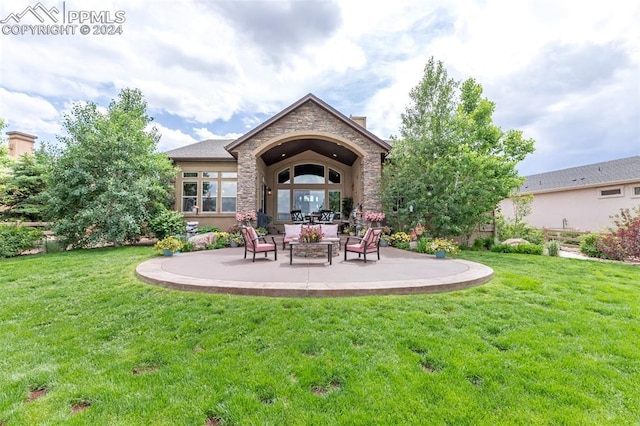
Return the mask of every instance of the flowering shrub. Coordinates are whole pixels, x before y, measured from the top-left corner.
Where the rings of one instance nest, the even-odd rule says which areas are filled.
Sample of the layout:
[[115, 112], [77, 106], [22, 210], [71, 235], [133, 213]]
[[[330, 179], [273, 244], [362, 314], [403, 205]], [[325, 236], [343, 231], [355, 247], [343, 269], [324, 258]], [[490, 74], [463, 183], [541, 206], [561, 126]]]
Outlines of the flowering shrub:
[[255, 211], [250, 211], [242, 212], [244, 211], [240, 211], [236, 213], [236, 220], [240, 222], [245, 222], [252, 221], [256, 220], [257, 216]]
[[398, 244], [403, 244], [401, 243], [408, 244], [410, 240], [410, 239], [408, 234], [404, 232], [397, 232], [392, 234], [389, 238], [389, 240], [390, 244], [394, 246], [398, 246]]
[[381, 222], [386, 218], [385, 213], [381, 212], [367, 211], [364, 213], [364, 217], [365, 221], [376, 222]]
[[179, 238], [171, 236], [162, 239], [156, 242], [154, 246], [157, 250], [162, 250], [160, 251], [166, 250], [174, 252], [178, 251], [182, 249], [184, 244]]
[[441, 238], [436, 238], [430, 243], [429, 247], [433, 252], [444, 251], [448, 253], [457, 253], [458, 247], [457, 243], [453, 240], [449, 240]]
[[299, 241], [308, 243], [315, 242], [320, 242], [324, 235], [320, 228], [315, 226], [303, 226], [299, 235]]
[[617, 228], [610, 234], [605, 235], [595, 241], [596, 247], [605, 255], [610, 258], [615, 260], [636, 259], [640, 259], [640, 207], [632, 210], [628, 209], [621, 209], [621, 213], [611, 217]]

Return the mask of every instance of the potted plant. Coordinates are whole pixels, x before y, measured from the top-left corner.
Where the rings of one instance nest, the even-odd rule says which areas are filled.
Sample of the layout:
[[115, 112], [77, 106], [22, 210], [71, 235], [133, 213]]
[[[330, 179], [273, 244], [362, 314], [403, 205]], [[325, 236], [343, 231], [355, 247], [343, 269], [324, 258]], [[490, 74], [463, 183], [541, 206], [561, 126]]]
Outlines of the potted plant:
[[268, 230], [264, 227], [258, 227], [257, 229], [256, 227], [256, 232], [260, 237], [265, 236], [268, 234]]
[[380, 246], [385, 247], [387, 247], [389, 244], [390, 239], [390, 235], [386, 234], [383, 233], [380, 238]]
[[236, 233], [230, 233], [228, 238], [230, 247], [235, 247], [242, 246], [244, 242], [242, 235], [238, 232], [234, 232]]
[[155, 249], [162, 251], [165, 256], [172, 256], [176, 252], [182, 249], [184, 243], [177, 237], [170, 236], [162, 239], [157, 242], [154, 246]]
[[299, 241], [306, 243], [314, 243], [322, 241], [322, 238], [324, 235], [320, 227], [310, 226], [303, 226], [300, 234], [299, 235]]
[[435, 254], [437, 258], [444, 258], [447, 253], [451, 253], [455, 254], [458, 250], [458, 245], [454, 240], [450, 240], [442, 238], [436, 238], [430, 243], [429, 247]]

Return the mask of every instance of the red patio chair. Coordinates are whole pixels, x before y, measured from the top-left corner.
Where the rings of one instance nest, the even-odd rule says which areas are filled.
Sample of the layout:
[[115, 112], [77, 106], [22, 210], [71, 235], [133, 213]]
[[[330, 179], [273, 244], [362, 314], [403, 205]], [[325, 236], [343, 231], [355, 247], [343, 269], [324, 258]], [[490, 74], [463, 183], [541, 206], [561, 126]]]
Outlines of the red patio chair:
[[[379, 244], [382, 233], [382, 228], [368, 228], [363, 238], [355, 237], [348, 237], [345, 243], [344, 254], [344, 260], [347, 261], [347, 252], [351, 252], [358, 253], [359, 258], [364, 254], [364, 262], [367, 263], [367, 253], [377, 252], [377, 257], [380, 261], [380, 255]], [[360, 242], [349, 244], [349, 239], [356, 239]]]
[[277, 245], [273, 237], [271, 237], [273, 243], [268, 243], [265, 237], [259, 237], [253, 227], [249, 226], [250, 227], [241, 227], [241, 231], [244, 241], [244, 245], [245, 249], [244, 254], [244, 258], [246, 259], [248, 251], [253, 253], [253, 262], [255, 262], [256, 253], [264, 253], [266, 258], [268, 252], [274, 251], [274, 260], [277, 260]]

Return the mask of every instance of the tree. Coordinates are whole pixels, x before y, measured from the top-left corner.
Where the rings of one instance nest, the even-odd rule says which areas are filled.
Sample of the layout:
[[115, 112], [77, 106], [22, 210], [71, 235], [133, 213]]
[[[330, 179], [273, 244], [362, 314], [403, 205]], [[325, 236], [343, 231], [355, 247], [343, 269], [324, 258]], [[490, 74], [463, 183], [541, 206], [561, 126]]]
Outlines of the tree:
[[95, 103], [76, 104], [69, 115], [65, 116], [63, 124], [69, 136], [58, 138], [65, 146], [53, 166], [47, 191], [51, 217], [55, 222], [54, 231], [75, 247], [89, 247], [105, 243], [122, 244], [135, 241], [145, 232], [145, 223], [170, 205], [173, 186], [171, 182], [177, 172], [166, 155], [154, 151], [160, 136], [155, 128], [147, 131], [147, 126], [153, 120], [146, 114], [146, 103], [140, 90], [124, 89], [110, 104], [106, 113], [101, 113]]
[[0, 189], [0, 205], [4, 205], [4, 209], [0, 211], [0, 218], [6, 220], [43, 221], [46, 208], [46, 201], [42, 195], [46, 185], [46, 176], [50, 167], [50, 158], [44, 151], [40, 150], [33, 155], [29, 154], [24, 154], [16, 161], [11, 164], [9, 174], [5, 181], [4, 187]]
[[492, 211], [500, 200], [508, 197], [522, 182], [514, 166], [528, 154], [533, 152], [533, 139], [522, 139], [522, 133], [515, 130], [503, 131], [491, 122], [495, 104], [482, 97], [482, 87], [471, 78], [461, 84], [449, 78], [443, 64], [430, 57], [421, 82], [410, 91], [411, 104], [403, 115], [400, 136], [394, 143], [383, 172], [382, 197], [385, 208], [399, 223], [403, 221], [413, 224], [421, 222], [437, 236], [471, 235], [476, 226], [490, 219], [487, 213]]
[[[1, 136], [3, 131], [5, 127], [5, 123], [4, 119], [0, 118], [0, 193], [2, 192], [8, 175], [9, 166], [11, 165], [11, 161], [8, 155], [8, 147], [6, 146], [4, 138]], [[0, 201], [0, 205], [2, 204]]]

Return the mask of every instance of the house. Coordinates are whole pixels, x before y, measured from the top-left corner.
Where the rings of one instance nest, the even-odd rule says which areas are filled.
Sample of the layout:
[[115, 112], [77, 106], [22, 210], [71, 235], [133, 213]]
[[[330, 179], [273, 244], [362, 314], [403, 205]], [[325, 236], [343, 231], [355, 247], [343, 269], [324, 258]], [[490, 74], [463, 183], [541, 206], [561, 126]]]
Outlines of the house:
[[201, 226], [213, 225], [225, 229], [236, 223], [235, 212], [262, 211], [272, 218], [272, 224], [282, 231], [284, 223], [291, 223], [291, 210], [300, 210], [307, 214], [324, 209], [329, 209], [338, 213], [344, 218], [351, 212], [342, 212], [342, 199], [352, 197], [355, 205], [361, 204], [365, 210], [381, 210], [379, 187], [383, 160], [391, 148], [390, 144], [367, 130], [365, 117], [347, 117], [312, 94], [308, 94], [236, 140], [207, 140], [172, 150], [166, 153], [180, 169], [176, 182], [176, 210], [183, 212], [187, 221], [198, 221]]
[[[620, 212], [620, 208], [629, 208], [640, 206], [640, 156], [625, 158], [528, 176], [519, 191], [520, 195], [533, 195], [530, 214], [524, 219], [529, 225], [536, 228], [569, 229], [598, 232], [612, 226], [611, 216]], [[508, 198], [500, 203], [501, 212], [505, 217], [514, 218], [513, 202]]]
[[37, 137], [26, 133], [15, 131], [10, 131], [5, 133], [8, 135], [8, 154], [10, 158], [17, 159], [24, 154], [33, 154], [34, 151], [35, 141]]

